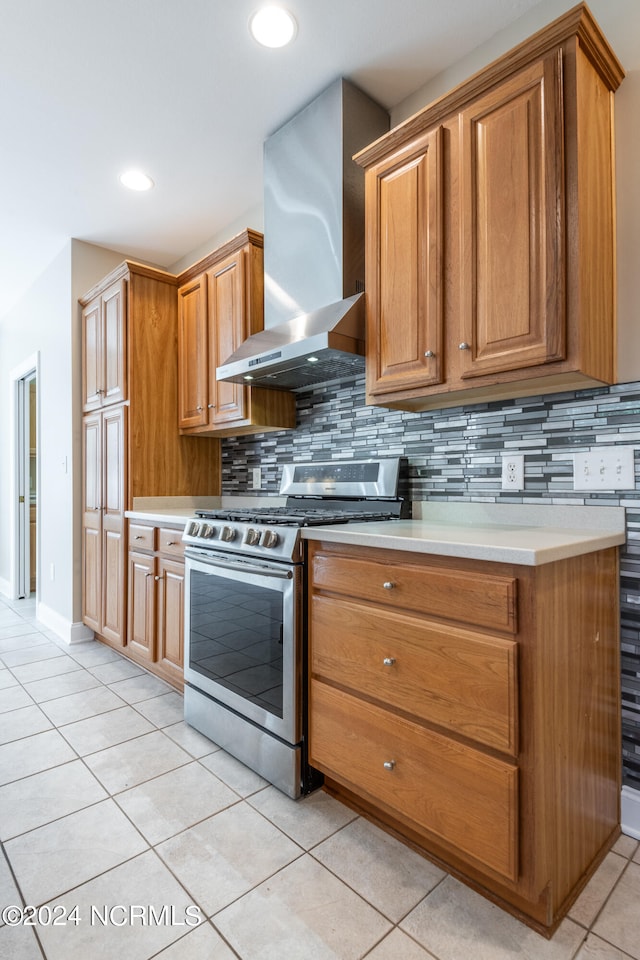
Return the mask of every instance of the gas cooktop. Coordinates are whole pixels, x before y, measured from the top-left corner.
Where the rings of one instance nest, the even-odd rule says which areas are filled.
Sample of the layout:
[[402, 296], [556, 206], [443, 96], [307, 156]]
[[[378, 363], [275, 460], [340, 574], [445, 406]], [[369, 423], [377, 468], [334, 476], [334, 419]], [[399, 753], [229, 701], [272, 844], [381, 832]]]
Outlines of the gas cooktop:
[[193, 548], [267, 556], [273, 559], [289, 560], [303, 556], [299, 532], [300, 527], [340, 523], [392, 520], [401, 517], [403, 501], [397, 497], [399, 463], [396, 459], [284, 465], [279, 494], [289, 493], [285, 504], [276, 506], [235, 507], [196, 511], [197, 519], [187, 522], [183, 538], [187, 545]]

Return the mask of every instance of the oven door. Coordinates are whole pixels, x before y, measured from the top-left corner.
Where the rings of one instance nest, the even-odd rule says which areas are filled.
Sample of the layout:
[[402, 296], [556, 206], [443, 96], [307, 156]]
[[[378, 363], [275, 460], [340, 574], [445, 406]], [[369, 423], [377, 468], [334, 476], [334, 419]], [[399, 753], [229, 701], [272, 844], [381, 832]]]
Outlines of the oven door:
[[214, 551], [192, 548], [186, 550], [185, 682], [290, 744], [298, 744], [302, 738], [302, 566], [245, 558]]

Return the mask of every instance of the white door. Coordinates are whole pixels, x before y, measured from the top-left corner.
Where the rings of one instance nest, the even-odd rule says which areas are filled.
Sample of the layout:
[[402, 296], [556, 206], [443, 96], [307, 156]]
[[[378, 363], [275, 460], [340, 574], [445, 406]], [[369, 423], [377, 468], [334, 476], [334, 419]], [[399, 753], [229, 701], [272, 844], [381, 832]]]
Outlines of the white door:
[[37, 473], [37, 459], [36, 372], [32, 371], [17, 381], [16, 411], [17, 417], [16, 493], [17, 497], [17, 550], [18, 554], [17, 573], [17, 598], [27, 598], [35, 589], [36, 561]]

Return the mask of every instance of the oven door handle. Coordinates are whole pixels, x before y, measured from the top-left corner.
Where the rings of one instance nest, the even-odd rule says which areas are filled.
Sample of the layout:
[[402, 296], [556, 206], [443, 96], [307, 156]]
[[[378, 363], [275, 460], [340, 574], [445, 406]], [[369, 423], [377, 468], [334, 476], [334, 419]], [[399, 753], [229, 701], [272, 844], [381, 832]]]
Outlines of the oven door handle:
[[[262, 577], [268, 577], [280, 579], [293, 579], [293, 573], [290, 569], [282, 570], [276, 570], [271, 568], [259, 566], [257, 567], [241, 562], [236, 563], [218, 558], [212, 559], [210, 554], [206, 554], [204, 551], [197, 555], [197, 559], [206, 563], [206, 565], [213, 568], [218, 567]], [[196, 551], [186, 553], [188, 558], [191, 555], [195, 559], [196, 555]]]

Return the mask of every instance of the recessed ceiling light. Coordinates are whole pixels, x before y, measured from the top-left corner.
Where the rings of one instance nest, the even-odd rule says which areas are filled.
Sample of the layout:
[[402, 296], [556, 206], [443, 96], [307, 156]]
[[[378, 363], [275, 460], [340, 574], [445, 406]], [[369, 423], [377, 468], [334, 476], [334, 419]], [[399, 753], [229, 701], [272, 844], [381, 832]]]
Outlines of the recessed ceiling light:
[[119, 179], [123, 186], [136, 191], [145, 191], [151, 189], [154, 185], [153, 180], [147, 175], [141, 171], [137, 170], [130, 170], [121, 174]]
[[268, 5], [257, 11], [250, 20], [250, 31], [255, 40], [262, 45], [273, 48], [285, 46], [294, 39], [297, 29], [297, 25], [293, 15], [283, 8], [275, 5]]

